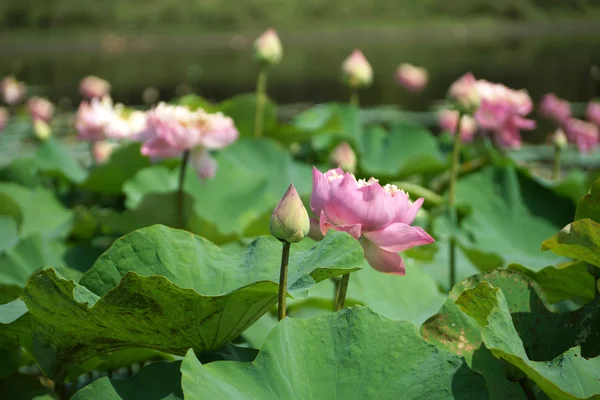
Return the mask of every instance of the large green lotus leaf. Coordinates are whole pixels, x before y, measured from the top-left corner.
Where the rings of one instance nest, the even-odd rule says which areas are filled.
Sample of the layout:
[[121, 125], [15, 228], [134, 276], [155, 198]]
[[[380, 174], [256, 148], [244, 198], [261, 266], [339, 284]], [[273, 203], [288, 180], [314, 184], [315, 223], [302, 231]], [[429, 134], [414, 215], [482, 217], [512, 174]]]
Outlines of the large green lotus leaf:
[[600, 222], [600, 179], [597, 179], [591, 186], [589, 193], [582, 197], [578, 204], [575, 216], [575, 220], [589, 218], [596, 222]]
[[[66, 209], [56, 198], [53, 192], [40, 187], [32, 188], [32, 189], [11, 183], [0, 183], [0, 215], [12, 215], [12, 212], [6, 212], [5, 206], [12, 209], [15, 203], [19, 206], [22, 222], [20, 225], [20, 236], [26, 236], [38, 232], [42, 233], [46, 236], [52, 238], [64, 238], [69, 234], [73, 221], [73, 215], [72, 211]], [[13, 200], [12, 205], [8, 205], [1, 199], [5, 196]]]
[[434, 173], [442, 171], [447, 167], [447, 159], [440, 150], [438, 142], [431, 132], [421, 126], [405, 124], [394, 124], [389, 132], [378, 126], [368, 128], [360, 139], [359, 151], [360, 155], [360, 168], [367, 175], [371, 175], [381, 178], [397, 178], [419, 173], [420, 174]]
[[182, 385], [185, 398], [192, 400], [209, 399], [214, 400], [243, 398], [258, 399], [352, 399], [424, 399], [488, 399], [483, 378], [466, 366], [463, 359], [426, 342], [420, 338], [414, 325], [406, 321], [391, 321], [366, 308], [354, 307], [337, 313], [308, 319], [286, 318], [271, 332], [255, 361], [251, 363], [233, 362], [216, 362], [202, 365], [190, 349], [182, 364]]
[[47, 140], [41, 142], [37, 150], [35, 158], [35, 164], [39, 170], [52, 174], [64, 177], [72, 182], [79, 183], [86, 179], [87, 173], [73, 158], [56, 139], [51, 137]]
[[[536, 361], [527, 350], [511, 317], [510, 306], [502, 290], [493, 286], [487, 282], [483, 282], [474, 288], [467, 290], [457, 299], [456, 304], [482, 327], [481, 336], [485, 345], [493, 354], [518, 368], [532, 380], [552, 399], [585, 399], [600, 396], [600, 357], [598, 353], [600, 334], [599, 301], [582, 313], [571, 316], [567, 321], [561, 318], [561, 322], [567, 324], [567, 328], [578, 328], [579, 332], [575, 336], [577, 344], [589, 339], [596, 342], [593, 358], [578, 345], [549, 360]], [[560, 338], [571, 345], [570, 338]], [[556, 335], [555, 331], [548, 329], [547, 333]], [[558, 332], [561, 326], [553, 326]], [[590, 318], [595, 320], [590, 324]]]
[[0, 169], [0, 181], [5, 181], [14, 183], [29, 187], [34, 187], [40, 185], [41, 181], [39, 174], [39, 169], [36, 163], [36, 159], [29, 155], [25, 156], [20, 156], [16, 158], [8, 165]]
[[[313, 137], [311, 143], [314, 148], [321, 151], [330, 149], [337, 143], [341, 141], [350, 141], [356, 146], [360, 145], [363, 132], [361, 117], [359, 108], [351, 105], [340, 103], [329, 103], [331, 104], [322, 105], [319, 111], [322, 114], [319, 122], [318, 118], [307, 124], [307, 119], [296, 121], [296, 126], [304, 126], [308, 128], [311, 124], [321, 132]], [[326, 116], [329, 111], [330, 116]], [[318, 124], [322, 126], [317, 128]]]
[[538, 251], [540, 243], [571, 221], [573, 213], [573, 205], [568, 199], [558, 197], [529, 178], [520, 174], [510, 164], [501, 166], [489, 166], [460, 180], [457, 189], [457, 201], [470, 207], [472, 212], [460, 223], [464, 234], [459, 236], [459, 240], [469, 259], [481, 268], [486, 269], [503, 266], [509, 263], [518, 263], [526, 265], [531, 269], [538, 270], [548, 265], [556, 264], [559, 260], [556, 256]]
[[428, 320], [422, 327], [422, 334], [425, 339], [459, 355], [465, 357], [470, 367], [479, 372], [485, 377], [492, 399], [526, 398], [520, 386], [514, 379], [507, 378], [507, 364], [497, 359], [483, 343], [481, 328], [475, 320], [463, 312], [454, 301], [466, 290], [476, 287], [482, 282], [490, 283], [504, 292], [512, 318], [512, 323], [521, 338], [525, 350], [532, 360], [549, 361], [576, 345], [582, 345], [585, 357], [600, 352], [600, 341], [598, 341], [598, 304], [573, 312], [556, 314], [535, 282], [515, 270], [495, 270], [490, 272], [472, 277], [458, 284], [450, 294], [450, 298], [444, 305], [438, 314]]
[[126, 181], [135, 175], [137, 171], [150, 165], [149, 159], [141, 155], [139, 143], [130, 143], [118, 147], [111, 155], [109, 159], [106, 163], [92, 167], [87, 178], [81, 185], [82, 188], [95, 192], [107, 194], [117, 195], [121, 194], [123, 185]]
[[145, 195], [152, 193], [164, 193], [175, 192], [177, 188], [179, 169], [174, 171], [164, 166], [157, 165], [140, 170], [130, 179], [123, 185], [123, 191], [126, 196], [125, 206], [129, 209], [135, 209], [143, 200]]
[[576, 262], [555, 266], [549, 266], [539, 271], [535, 272], [519, 264], [512, 264], [507, 267], [522, 273], [538, 283], [550, 303], [557, 303], [564, 300], [576, 299], [585, 304], [594, 299], [594, 290], [593, 277], [589, 274], [587, 265], [582, 262]]
[[70, 400], [174, 400], [183, 399], [183, 395], [181, 387], [181, 373], [180, 371], [181, 361], [174, 362], [158, 362], [150, 364], [142, 369], [133, 378], [125, 379], [111, 379], [104, 377], [96, 380], [77, 392]]
[[0, 253], [7, 249], [11, 248], [15, 245], [19, 238], [18, 233], [18, 225], [17, 221], [13, 218], [8, 216], [4, 216], [0, 215]]
[[[256, 94], [240, 94], [224, 101], [219, 106], [219, 111], [232, 118], [241, 136], [251, 137], [254, 136], [256, 109]], [[263, 120], [263, 135], [268, 136], [272, 136], [277, 124], [276, 113], [276, 105], [267, 98], [264, 109]]]
[[[216, 349], [238, 336], [258, 318], [276, 304], [277, 298], [281, 243], [272, 237], [261, 237], [239, 252], [225, 251], [206, 240], [186, 232], [161, 226], [153, 226], [132, 233], [116, 241], [112, 246], [81, 279], [81, 285], [64, 279], [51, 268], [32, 275], [22, 295], [33, 318], [34, 356], [48, 376], [64, 379], [78, 365], [100, 354], [132, 347], [145, 347], [173, 354], [184, 354], [190, 347], [200, 351]], [[288, 280], [290, 293], [301, 297], [315, 282], [358, 269], [363, 263], [362, 247], [346, 233], [332, 232], [310, 250], [291, 250]]]
[[0, 306], [0, 358], [2, 361], [0, 364], [0, 379], [5, 378], [10, 375], [21, 366], [21, 356], [22, 352], [21, 348], [22, 342], [30, 342], [29, 316], [27, 314], [27, 309], [24, 303], [20, 300], [15, 300]]
[[0, 303], [5, 303], [17, 298], [20, 294], [31, 274], [47, 265], [63, 266], [61, 258], [64, 251], [64, 246], [60, 243], [48, 240], [39, 233], [36, 233], [22, 238], [11, 247], [0, 254]]
[[549, 250], [556, 254], [589, 263], [600, 268], [600, 224], [588, 218], [584, 219], [580, 219], [564, 227], [561, 231], [542, 243], [542, 251]]
[[529, 175], [537, 182], [544, 187], [550, 189], [555, 193], [560, 196], [571, 199], [576, 204], [587, 193], [588, 183], [588, 175], [583, 171], [574, 169], [568, 172], [568, 173], [565, 177], [558, 181], [551, 180], [546, 178], [535, 175], [525, 167], [520, 168], [520, 170]]

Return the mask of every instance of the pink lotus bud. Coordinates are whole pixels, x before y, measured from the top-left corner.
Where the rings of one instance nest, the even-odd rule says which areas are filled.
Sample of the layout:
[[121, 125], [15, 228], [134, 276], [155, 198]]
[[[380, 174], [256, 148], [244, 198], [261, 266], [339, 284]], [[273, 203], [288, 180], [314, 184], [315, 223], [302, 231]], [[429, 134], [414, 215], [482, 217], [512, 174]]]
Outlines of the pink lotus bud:
[[15, 105], [21, 102], [24, 98], [26, 94], [27, 90], [26, 85], [22, 82], [17, 81], [13, 76], [9, 76], [4, 78], [0, 84], [0, 89], [5, 103], [9, 105]]
[[363, 54], [360, 50], [354, 50], [352, 54], [344, 61], [342, 65], [343, 77], [348, 86], [354, 89], [371, 86], [373, 76], [373, 71], [371, 66]]
[[75, 126], [78, 132], [78, 139], [90, 141], [98, 141], [105, 138], [105, 130], [108, 125], [112, 123], [115, 117], [115, 112], [113, 108], [112, 101], [109, 97], [105, 97], [101, 101], [97, 99], [92, 99], [90, 103], [83, 101], [79, 107], [75, 119]]
[[80, 85], [80, 93], [83, 97], [87, 99], [102, 98], [109, 95], [111, 90], [111, 86], [109, 82], [96, 76], [87, 76], [81, 80]]
[[102, 164], [108, 161], [108, 160], [117, 146], [116, 144], [110, 142], [105, 140], [101, 140], [93, 143], [92, 148], [92, 156], [96, 164]]
[[283, 53], [282, 45], [278, 36], [274, 29], [269, 29], [257, 38], [254, 44], [256, 58], [261, 62], [270, 65], [276, 65], [281, 61]]
[[545, 117], [549, 118], [553, 120], [558, 124], [564, 124], [571, 116], [571, 108], [569, 102], [565, 100], [558, 98], [553, 92], [548, 94], [544, 95], [540, 103], [539, 108], [540, 114]]
[[560, 150], [564, 150], [568, 145], [568, 140], [566, 135], [562, 128], [558, 128], [551, 136], [551, 140], [554, 147]]
[[51, 121], [54, 111], [54, 106], [51, 102], [46, 99], [38, 97], [33, 97], [28, 100], [27, 104], [27, 108], [33, 120], [39, 120], [43, 121], [47, 123]]
[[600, 136], [599, 130], [597, 126], [588, 122], [572, 118], [566, 122], [565, 127], [569, 141], [575, 143], [581, 153], [590, 153], [597, 147]]
[[341, 142], [332, 152], [330, 156], [330, 161], [335, 167], [339, 167], [346, 171], [350, 172], [354, 172], [356, 167], [357, 159], [356, 155], [354, 151], [350, 145], [346, 142]]
[[212, 179], [216, 174], [217, 168], [218, 166], [216, 161], [205, 148], [197, 147], [191, 154], [190, 160], [190, 164], [196, 172], [199, 179], [203, 180], [208, 179]]
[[0, 107], [0, 132], [2, 132], [7, 125], [8, 123], [9, 118], [9, 114], [6, 108], [2, 107]]
[[51, 137], [52, 133], [50, 126], [44, 121], [39, 119], [37, 119], [33, 121], [33, 125], [35, 136], [40, 140], [44, 141]]
[[417, 67], [411, 64], [403, 63], [398, 67], [396, 72], [396, 76], [398, 83], [408, 90], [415, 93], [420, 92], [425, 88], [428, 82], [428, 73], [426, 69], [422, 67]]
[[586, 112], [588, 120], [592, 122], [598, 126], [600, 126], [600, 103], [597, 103], [592, 101], [588, 104], [587, 108], [587, 112]]
[[450, 86], [449, 93], [450, 99], [457, 103], [460, 107], [466, 111], [471, 111], [478, 107], [480, 103], [480, 97], [477, 88], [477, 82], [473, 74], [469, 72], [461, 77]]
[[308, 214], [293, 184], [290, 185], [286, 192], [273, 211], [270, 222], [270, 233], [276, 238], [282, 241], [286, 241], [290, 243], [296, 243], [301, 241], [308, 235], [310, 228], [310, 222]]
[[[441, 110], [439, 114], [439, 124], [441, 129], [448, 132], [452, 135], [455, 135], [459, 115], [459, 111], [449, 110]], [[471, 142], [477, 132], [477, 123], [473, 117], [466, 114], [462, 116], [461, 121], [460, 129], [461, 141], [466, 142]]]

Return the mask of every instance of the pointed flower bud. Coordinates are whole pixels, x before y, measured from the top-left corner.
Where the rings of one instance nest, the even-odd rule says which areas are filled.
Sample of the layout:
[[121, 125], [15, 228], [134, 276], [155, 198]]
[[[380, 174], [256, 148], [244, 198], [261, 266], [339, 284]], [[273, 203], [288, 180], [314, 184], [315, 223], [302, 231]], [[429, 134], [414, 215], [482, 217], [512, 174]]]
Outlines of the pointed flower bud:
[[565, 133], [562, 128], [560, 128], [555, 131], [555, 133], [551, 135], [552, 143], [558, 150], [563, 150], [567, 147], [568, 143], [568, 140]]
[[96, 76], [89, 75], [82, 79], [80, 83], [80, 94], [86, 99], [102, 98], [109, 95], [111, 90], [111, 86], [109, 82]]
[[396, 78], [399, 84], [411, 92], [416, 93], [421, 92], [426, 86], [428, 82], [428, 73], [426, 69], [422, 67], [418, 67], [410, 64], [405, 63], [400, 65], [397, 69], [396, 74]]
[[308, 235], [310, 228], [310, 220], [307, 211], [302, 202], [293, 184], [290, 184], [288, 189], [274, 210], [270, 222], [270, 231], [273, 236], [280, 240], [292, 243], [300, 242], [304, 237]]
[[15, 105], [21, 102], [25, 97], [27, 92], [27, 88], [25, 83], [17, 81], [14, 76], [9, 76], [0, 81], [0, 91], [2, 95], [4, 102], [9, 105]]
[[354, 50], [354, 52], [343, 62], [342, 67], [343, 76], [346, 83], [349, 87], [355, 89], [363, 87], [367, 87], [371, 85], [373, 77], [373, 71], [371, 66], [364, 55], [360, 50]]
[[330, 156], [330, 160], [334, 167], [339, 167], [348, 172], [355, 172], [356, 165], [357, 161], [355, 152], [352, 148], [347, 142], [343, 142], [335, 148], [332, 152]]
[[41, 120], [34, 120], [33, 124], [34, 130], [34, 132], [37, 138], [43, 141], [47, 140], [52, 134], [51, 128], [50, 127], [45, 121]]
[[271, 28], [264, 32], [261, 36], [257, 38], [254, 44], [256, 58], [261, 62], [270, 65], [276, 65], [281, 61], [283, 53], [282, 45], [278, 36], [275, 30]]

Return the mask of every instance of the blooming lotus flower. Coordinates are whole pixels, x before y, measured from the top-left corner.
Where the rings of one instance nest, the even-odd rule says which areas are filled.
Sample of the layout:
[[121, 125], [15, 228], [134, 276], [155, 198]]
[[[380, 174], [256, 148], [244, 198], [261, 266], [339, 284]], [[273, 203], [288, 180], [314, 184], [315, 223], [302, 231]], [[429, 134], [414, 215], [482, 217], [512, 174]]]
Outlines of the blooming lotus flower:
[[581, 153], [591, 153], [597, 146], [599, 141], [600, 135], [598, 127], [592, 123], [572, 118], [567, 121], [565, 125], [567, 136], [570, 142], [575, 143]]
[[39, 120], [48, 123], [52, 118], [54, 111], [54, 106], [51, 102], [46, 99], [38, 97], [33, 97], [28, 100], [27, 104], [27, 108], [31, 116], [34, 121]]
[[563, 125], [571, 116], [571, 108], [569, 102], [565, 100], [558, 98], [554, 93], [550, 93], [543, 96], [539, 106], [540, 114], [545, 117], [549, 118], [553, 120], [558, 124]]
[[274, 29], [269, 29], [256, 39], [254, 46], [256, 57], [259, 61], [269, 65], [276, 65], [281, 61], [283, 53], [282, 45], [278, 36]]
[[477, 86], [477, 81], [472, 73], [469, 72], [461, 77], [451, 85], [448, 94], [451, 100], [457, 103], [461, 109], [468, 110], [474, 110], [480, 105], [480, 98]]
[[121, 140], [139, 141], [146, 130], [146, 119], [147, 121], [146, 113], [141, 111], [132, 111], [127, 117], [123, 116], [121, 110], [121, 114], [115, 113], [115, 115], [111, 122], [105, 127], [105, 137], [110, 139]]
[[111, 86], [109, 82], [96, 76], [87, 76], [81, 80], [80, 85], [80, 94], [85, 98], [90, 100], [96, 98], [100, 99], [109, 95], [110, 94]]
[[3, 99], [6, 104], [13, 105], [20, 103], [24, 98], [27, 92], [26, 85], [22, 82], [17, 81], [13, 76], [9, 76], [4, 78], [0, 84], [0, 91], [2, 94]]
[[330, 156], [330, 162], [335, 166], [339, 167], [345, 171], [351, 172], [355, 171], [357, 161], [355, 152], [350, 145], [346, 142], [341, 142], [332, 152]]
[[75, 120], [75, 124], [79, 139], [90, 141], [98, 141], [105, 138], [105, 128], [115, 120], [115, 112], [113, 107], [112, 100], [108, 97], [104, 97], [102, 100], [92, 99], [90, 103], [84, 101], [80, 105], [77, 112]]
[[290, 184], [286, 192], [273, 211], [270, 221], [270, 233], [277, 239], [291, 243], [297, 243], [304, 239], [308, 234], [310, 229], [310, 220], [306, 209], [293, 184]]
[[4, 107], [0, 107], [0, 132], [2, 132], [8, 123], [9, 117], [8, 111]]
[[[439, 124], [441, 129], [448, 132], [452, 135], [455, 134], [459, 116], [459, 112], [457, 111], [444, 109], [439, 112]], [[477, 123], [472, 116], [464, 114], [461, 119], [460, 132], [461, 141], [466, 142], [471, 142], [477, 132]]]
[[416, 246], [432, 243], [434, 239], [420, 227], [411, 226], [423, 202], [422, 198], [411, 203], [407, 194], [393, 185], [381, 186], [377, 179], [357, 180], [353, 174], [344, 172], [341, 168], [329, 170], [324, 174], [313, 167], [313, 191], [311, 199], [311, 208], [319, 220], [320, 231], [324, 236], [329, 229], [347, 232], [360, 241], [365, 253], [365, 257], [372, 267], [379, 271], [387, 273], [405, 274], [405, 265], [398, 253]]
[[108, 161], [108, 160], [117, 146], [116, 144], [110, 142], [105, 140], [101, 140], [93, 143], [92, 148], [92, 156], [96, 164], [103, 164]]
[[360, 50], [354, 50], [352, 54], [342, 63], [342, 70], [344, 79], [348, 86], [354, 89], [371, 86], [373, 76], [373, 71], [371, 66], [364, 55]]
[[588, 120], [592, 122], [598, 126], [600, 126], [600, 103], [594, 102], [590, 102], [587, 107], [586, 113], [587, 115]]
[[402, 63], [398, 68], [396, 72], [396, 76], [398, 83], [404, 87], [408, 90], [412, 92], [419, 92], [424, 89], [428, 82], [428, 73], [426, 69], [422, 67], [418, 67], [407, 63]]

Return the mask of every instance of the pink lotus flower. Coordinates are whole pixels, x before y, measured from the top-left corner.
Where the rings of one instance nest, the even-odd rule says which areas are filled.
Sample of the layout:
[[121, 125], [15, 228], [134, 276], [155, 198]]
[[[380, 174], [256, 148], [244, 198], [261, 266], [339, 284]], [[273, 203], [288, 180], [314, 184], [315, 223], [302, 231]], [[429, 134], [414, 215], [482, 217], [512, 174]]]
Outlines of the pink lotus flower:
[[87, 99], [102, 98], [110, 94], [111, 86], [109, 82], [96, 76], [87, 76], [81, 80], [80, 85], [80, 92], [83, 97]]
[[218, 166], [216, 161], [205, 148], [198, 148], [191, 152], [190, 160], [190, 164], [196, 172], [198, 177], [203, 180], [206, 179], [212, 179], [216, 174], [217, 168]]
[[254, 44], [256, 58], [260, 61], [270, 65], [278, 64], [281, 61], [283, 53], [282, 45], [278, 36], [274, 29], [269, 29], [257, 38]]
[[396, 76], [398, 83], [404, 87], [408, 90], [415, 93], [420, 92], [425, 88], [428, 82], [428, 73], [426, 69], [422, 67], [418, 67], [407, 63], [402, 63], [398, 68], [396, 72]]
[[397, 253], [417, 246], [433, 243], [434, 239], [421, 228], [411, 226], [423, 202], [421, 198], [412, 203], [405, 192], [392, 185], [381, 186], [376, 179], [372, 178], [368, 181], [356, 179], [354, 175], [338, 168], [330, 170], [324, 174], [313, 167], [313, 191], [311, 199], [311, 208], [319, 220], [320, 231], [324, 235], [330, 229], [347, 232], [360, 241], [365, 253], [365, 257], [372, 267], [381, 272], [404, 275], [405, 271], [404, 261]]
[[140, 141], [141, 137], [146, 130], [146, 119], [147, 121], [146, 113], [141, 111], [133, 111], [126, 117], [122, 115], [123, 111], [120, 114], [116, 113], [113, 119], [105, 128], [105, 134], [106, 138], [118, 140], [123, 140]]
[[330, 156], [330, 160], [333, 165], [341, 168], [345, 171], [350, 172], [354, 172], [356, 167], [357, 160], [356, 155], [354, 151], [350, 145], [346, 142], [341, 142], [332, 152]]
[[92, 99], [90, 103], [84, 101], [80, 105], [77, 112], [75, 120], [75, 124], [78, 134], [79, 139], [95, 142], [105, 138], [105, 128], [114, 121], [115, 113], [112, 103], [112, 101], [108, 96], [100, 100], [96, 99]]
[[558, 124], [563, 125], [571, 116], [571, 108], [569, 102], [565, 100], [558, 98], [553, 92], [548, 94], [544, 95], [540, 103], [539, 108], [540, 114], [545, 117], [549, 118], [553, 120]]
[[[439, 114], [439, 124], [441, 129], [448, 132], [453, 136], [455, 133], [459, 115], [459, 111], [449, 110], [441, 110]], [[474, 118], [469, 115], [463, 115], [461, 119], [460, 132], [461, 141], [466, 142], [471, 142], [477, 132], [477, 123]]]
[[107, 162], [110, 157], [117, 146], [116, 144], [110, 142], [105, 140], [101, 140], [93, 143], [92, 148], [92, 156], [96, 164], [103, 164]]
[[600, 126], [600, 103], [594, 102], [592, 101], [588, 104], [586, 112], [588, 120], [592, 122], [598, 126]]
[[48, 123], [52, 118], [54, 111], [54, 106], [51, 102], [46, 99], [38, 97], [33, 97], [28, 100], [27, 105], [28, 111], [34, 121], [39, 120]]
[[342, 70], [344, 79], [348, 86], [355, 89], [370, 86], [373, 78], [373, 71], [371, 66], [364, 55], [360, 50], [354, 50], [352, 54], [342, 63]]
[[8, 123], [9, 117], [9, 115], [7, 109], [3, 107], [0, 107], [0, 132], [2, 132]]
[[592, 123], [576, 119], [570, 119], [566, 122], [565, 127], [567, 136], [570, 142], [575, 143], [581, 153], [590, 153], [597, 147], [600, 135], [598, 127]]
[[466, 109], [471, 110], [479, 106], [480, 102], [480, 98], [477, 87], [477, 81], [472, 73], [468, 72], [452, 84], [449, 90], [449, 96], [452, 100], [457, 102], [461, 107]]
[[0, 84], [0, 91], [2, 94], [4, 102], [9, 105], [15, 105], [21, 102], [24, 98], [26, 94], [27, 90], [26, 85], [22, 82], [17, 81], [13, 76], [9, 76], [4, 78]]

